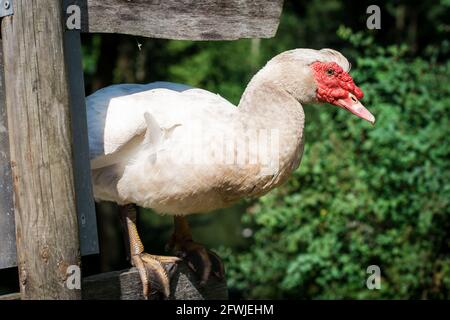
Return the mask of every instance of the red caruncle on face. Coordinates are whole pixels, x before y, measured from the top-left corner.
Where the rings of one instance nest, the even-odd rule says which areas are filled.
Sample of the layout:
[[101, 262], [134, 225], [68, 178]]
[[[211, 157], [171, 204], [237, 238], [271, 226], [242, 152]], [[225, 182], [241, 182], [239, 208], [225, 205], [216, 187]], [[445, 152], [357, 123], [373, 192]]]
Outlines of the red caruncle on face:
[[316, 62], [311, 65], [314, 72], [317, 88], [316, 92], [317, 98], [320, 102], [325, 102], [333, 104], [338, 100], [348, 98], [350, 92], [358, 99], [363, 98], [363, 93], [360, 88], [355, 85], [351, 76], [340, 67], [337, 63], [333, 62], [323, 63], [325, 62]]

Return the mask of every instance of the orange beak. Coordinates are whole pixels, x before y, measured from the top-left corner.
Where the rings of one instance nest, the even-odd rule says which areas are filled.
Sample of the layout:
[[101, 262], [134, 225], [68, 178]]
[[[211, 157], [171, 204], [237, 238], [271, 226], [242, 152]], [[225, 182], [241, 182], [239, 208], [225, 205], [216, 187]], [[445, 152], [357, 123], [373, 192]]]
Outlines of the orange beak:
[[349, 93], [348, 97], [344, 99], [340, 99], [335, 102], [335, 106], [336, 105], [347, 110], [360, 118], [361, 118], [373, 124], [375, 123], [375, 118], [359, 101], [352, 93]]

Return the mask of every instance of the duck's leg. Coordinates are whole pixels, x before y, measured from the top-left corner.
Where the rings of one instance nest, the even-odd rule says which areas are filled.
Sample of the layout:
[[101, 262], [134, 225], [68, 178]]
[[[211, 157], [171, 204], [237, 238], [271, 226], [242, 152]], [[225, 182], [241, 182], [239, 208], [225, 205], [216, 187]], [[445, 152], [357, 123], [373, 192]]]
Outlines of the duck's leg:
[[167, 246], [178, 256], [184, 259], [190, 268], [200, 277], [200, 284], [204, 285], [207, 281], [212, 273], [214, 275], [219, 279], [224, 279], [224, 269], [223, 264], [219, 256], [215, 253], [207, 249], [201, 244], [194, 242], [187, 219], [183, 216], [174, 216], [174, 232], [169, 241]]
[[170, 281], [168, 273], [174, 270], [166, 270], [165, 265], [170, 265], [172, 269], [180, 259], [175, 257], [151, 255], [144, 252], [144, 248], [138, 233], [136, 225], [137, 215], [136, 205], [131, 204], [123, 206], [120, 206], [120, 214], [125, 236], [129, 249], [129, 258], [132, 265], [138, 269], [143, 287], [143, 295], [147, 300], [150, 291], [160, 292], [165, 298], [168, 298], [170, 293]]

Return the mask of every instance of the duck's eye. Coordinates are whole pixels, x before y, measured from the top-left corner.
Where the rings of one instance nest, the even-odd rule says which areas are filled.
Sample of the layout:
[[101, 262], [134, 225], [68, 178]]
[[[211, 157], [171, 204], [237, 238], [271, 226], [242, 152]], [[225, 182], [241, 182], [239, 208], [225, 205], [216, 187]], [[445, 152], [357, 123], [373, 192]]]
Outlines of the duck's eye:
[[331, 76], [335, 74], [335, 71], [332, 69], [327, 69], [326, 72], [327, 75]]

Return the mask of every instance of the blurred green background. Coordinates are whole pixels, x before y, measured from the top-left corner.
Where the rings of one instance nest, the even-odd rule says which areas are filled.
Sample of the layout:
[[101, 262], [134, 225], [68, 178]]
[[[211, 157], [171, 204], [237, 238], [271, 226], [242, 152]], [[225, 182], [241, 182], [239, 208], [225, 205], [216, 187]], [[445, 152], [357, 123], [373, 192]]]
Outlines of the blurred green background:
[[[306, 106], [306, 143], [302, 163], [287, 184], [260, 199], [248, 200], [234, 207], [211, 214], [190, 217], [195, 239], [219, 252], [225, 263], [231, 298], [346, 299], [448, 299], [450, 287], [450, 221], [449, 202], [450, 196], [449, 137], [450, 90], [449, 33], [450, 0], [430, 1], [379, 1], [382, 17], [381, 30], [368, 30], [366, 8], [377, 1], [312, 0], [308, 1], [286, 1], [277, 37], [270, 39], [253, 39], [228, 42], [200, 42], [160, 40], [118, 35], [83, 35], [84, 70], [87, 94], [113, 83], [142, 83], [160, 80], [185, 83], [219, 93], [236, 104], [253, 74], [269, 59], [280, 52], [294, 48], [333, 48], [342, 52], [352, 63], [352, 75], [365, 94], [363, 102], [378, 120], [374, 127], [344, 111], [328, 105]], [[102, 255], [84, 258], [84, 273], [89, 274], [127, 267], [115, 204], [105, 203], [97, 205]], [[164, 254], [164, 245], [172, 231], [172, 218], [154, 215], [142, 208], [140, 227], [147, 252]], [[381, 290], [367, 290], [367, 267], [374, 264], [381, 267]], [[16, 286], [15, 270], [0, 271], [0, 279], [9, 278], [10, 288]]]

